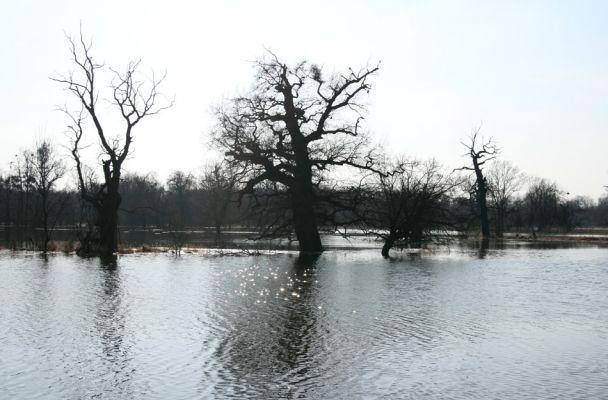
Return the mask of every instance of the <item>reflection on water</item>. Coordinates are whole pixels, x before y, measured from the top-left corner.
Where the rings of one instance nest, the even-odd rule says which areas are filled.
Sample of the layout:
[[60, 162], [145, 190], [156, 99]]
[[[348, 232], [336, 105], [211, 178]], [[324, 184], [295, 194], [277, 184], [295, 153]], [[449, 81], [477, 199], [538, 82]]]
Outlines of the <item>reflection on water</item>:
[[[312, 379], [316, 360], [310, 357], [316, 352], [311, 349], [321, 344], [320, 336], [317, 330], [317, 308], [311, 306], [315, 304], [313, 284], [315, 277], [315, 259], [308, 256], [300, 256], [288, 261], [285, 268], [261, 268], [257, 266], [237, 271], [241, 283], [236, 291], [237, 300], [226, 313], [227, 322], [231, 328], [224, 337], [220, 338], [214, 357], [219, 362], [213, 367], [217, 369], [220, 381], [215, 388], [215, 393], [224, 397], [249, 398], [280, 398], [291, 397], [298, 391], [304, 390], [306, 381]], [[281, 381], [277, 381], [274, 377], [281, 377]]]
[[94, 321], [95, 331], [94, 335], [98, 337], [101, 351], [101, 363], [106, 371], [106, 375], [102, 383], [106, 389], [120, 388], [120, 394], [125, 396], [129, 394], [130, 373], [129, 368], [129, 351], [130, 343], [125, 342], [125, 331], [126, 317], [123, 302], [123, 295], [121, 286], [120, 273], [115, 260], [101, 260], [99, 272], [99, 286]]
[[132, 255], [108, 262], [53, 255], [46, 260], [35, 255], [0, 252], [0, 398], [57, 399], [69, 398], [136, 399], [249, 398], [272, 399], [297, 398], [419, 398], [600, 399], [608, 390], [608, 250], [595, 247], [540, 249], [525, 245], [505, 246], [499, 242], [480, 247], [474, 243], [422, 254], [406, 250], [385, 261], [375, 251], [331, 252], [315, 257], [301, 257], [291, 254], [251, 257], [219, 257], [148, 255]]

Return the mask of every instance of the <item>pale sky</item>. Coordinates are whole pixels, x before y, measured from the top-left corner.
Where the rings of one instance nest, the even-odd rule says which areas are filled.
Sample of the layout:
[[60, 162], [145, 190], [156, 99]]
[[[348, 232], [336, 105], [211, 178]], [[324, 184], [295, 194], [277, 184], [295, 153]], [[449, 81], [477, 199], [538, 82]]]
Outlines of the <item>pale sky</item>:
[[252, 81], [252, 62], [268, 48], [290, 63], [304, 59], [324, 66], [328, 72], [382, 62], [369, 98], [368, 126], [375, 137], [393, 152], [421, 158], [435, 157], [451, 169], [464, 164], [462, 141], [480, 123], [484, 135], [497, 140], [502, 156], [529, 174], [554, 180], [569, 193], [599, 197], [608, 181], [608, 1], [486, 1], [351, 1], [165, 1], [3, 0], [0, 24], [1, 73], [0, 78], [0, 168], [5, 169], [14, 154], [45, 136], [60, 144], [67, 144], [65, 116], [55, 110], [56, 106], [75, 105], [70, 95], [48, 77], [72, 70], [65, 33], [77, 36], [81, 22], [85, 36], [93, 39], [93, 57], [119, 70], [131, 60], [142, 58], [142, 71], [169, 74], [161, 91], [176, 102], [172, 108], [148, 119], [136, 128], [133, 158], [127, 161], [126, 170], [142, 172], [155, 171], [162, 180], [174, 169], [195, 171], [209, 159], [208, 133], [214, 121], [211, 109], [223, 99], [245, 91]]

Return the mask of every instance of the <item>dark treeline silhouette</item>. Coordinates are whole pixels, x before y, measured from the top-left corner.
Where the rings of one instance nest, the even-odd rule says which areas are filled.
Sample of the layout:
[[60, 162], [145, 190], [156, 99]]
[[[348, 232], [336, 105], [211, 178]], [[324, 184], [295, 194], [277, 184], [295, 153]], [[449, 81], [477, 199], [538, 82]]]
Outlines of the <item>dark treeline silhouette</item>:
[[[182, 232], [189, 229], [210, 228], [219, 242], [223, 227], [235, 225], [255, 225], [253, 217], [247, 221], [242, 210], [237, 207], [237, 188], [225, 183], [219, 173], [213, 175], [203, 174], [199, 177], [180, 171], [174, 171], [164, 183], [159, 181], [154, 174], [144, 174], [124, 173], [121, 179], [121, 203], [118, 213], [119, 226], [124, 229], [160, 229], [171, 233], [172, 240], [179, 241]], [[8, 172], [0, 177], [0, 205], [2, 209], [0, 224], [3, 228], [5, 245], [14, 248], [44, 249], [51, 240], [59, 238], [85, 245], [96, 228], [97, 210], [82, 198], [78, 190], [55, 188], [47, 192], [38, 191], [33, 169], [24, 168], [22, 164], [13, 163]], [[216, 165], [216, 169], [222, 169], [221, 165]]]
[[[323, 252], [321, 232], [372, 235], [382, 240], [382, 254], [387, 257], [394, 246], [419, 246], [423, 242], [466, 233], [481, 234], [481, 238], [502, 237], [507, 233], [523, 234], [534, 238], [538, 232], [569, 231], [576, 227], [608, 226], [608, 195], [598, 200], [572, 196], [548, 180], [527, 178], [516, 166], [498, 158], [498, 148], [492, 140], [484, 140], [477, 129], [466, 144], [466, 166], [447, 172], [436, 160], [421, 161], [403, 157], [390, 158], [382, 148], [372, 145], [364, 126], [365, 102], [378, 66], [327, 75], [317, 64], [302, 62], [289, 66], [271, 52], [255, 63], [255, 76], [249, 93], [226, 101], [216, 110], [217, 123], [211, 135], [213, 145], [224, 153], [225, 160], [208, 166], [199, 174], [175, 170], [163, 183], [153, 174], [128, 173], [124, 163], [132, 153], [135, 127], [144, 119], [172, 105], [172, 101], [162, 104], [158, 88], [163, 79], [137, 79], [139, 62], [129, 63], [124, 72], [116, 72], [95, 61], [81, 34], [78, 41], [68, 39], [75, 72], [52, 79], [62, 85], [77, 104], [75, 110], [63, 108], [68, 118], [70, 165], [60, 158], [55, 146], [46, 139], [17, 155], [0, 177], [0, 222], [7, 247], [52, 250], [55, 241], [76, 242], [78, 254], [107, 256], [117, 252], [121, 234], [135, 229], [165, 232], [177, 254], [195, 229], [212, 233], [214, 246], [222, 246], [225, 227], [245, 227], [252, 238], [286, 238], [297, 243], [301, 252]], [[102, 85], [98, 74], [106, 69], [115, 77], [110, 83], [109, 107], [97, 107]], [[100, 171], [86, 165], [81, 151], [93, 140], [99, 144]], [[123, 126], [118, 136], [110, 136], [104, 128], [112, 111]]]
[[[27, 149], [16, 155], [14, 161], [10, 163], [9, 168], [10, 173], [0, 178], [0, 205], [2, 209], [2, 222], [5, 227], [14, 227], [18, 235], [12, 240], [22, 245], [27, 244], [42, 251], [47, 252], [54, 228], [64, 215], [70, 197], [69, 193], [58, 188], [58, 181], [64, 176], [65, 167], [51, 142], [47, 140], [43, 140], [35, 145], [34, 149]], [[5, 241], [10, 242], [11, 238], [7, 235], [9, 230], [5, 228]], [[32, 230], [36, 227], [36, 235]]]
[[[315, 212], [330, 223], [318, 226], [321, 231], [345, 234], [370, 234], [382, 239], [384, 256], [394, 245], [417, 245], [454, 232], [474, 234], [481, 231], [476, 194], [467, 192], [470, 184], [465, 178], [444, 172], [436, 162], [400, 161], [392, 164], [392, 173], [380, 171], [369, 174], [357, 187], [324, 188], [319, 195], [329, 199], [337, 199], [335, 206], [328, 201], [315, 208]], [[225, 167], [220, 164], [208, 168], [198, 176], [180, 171], [174, 171], [164, 183], [153, 174], [124, 173], [121, 179], [121, 204], [117, 218], [122, 230], [159, 230], [169, 234], [169, 243], [179, 248], [187, 242], [187, 231], [203, 229], [213, 237], [215, 245], [222, 245], [223, 230], [227, 228], [246, 228], [252, 232], [250, 238], [285, 238], [296, 240], [295, 232], [289, 227], [291, 204], [290, 195], [285, 189], [270, 185], [258, 188], [254, 195], [240, 196], [241, 186], [233, 174], [222, 174]], [[38, 190], [35, 171], [21, 154], [10, 164], [7, 172], [0, 176], [0, 224], [3, 229], [3, 241], [6, 247], [46, 250], [53, 241], [75, 242], [77, 247], [84, 245], [91, 232], [95, 230], [96, 211], [80, 195], [79, 191], [54, 185], [46, 193]], [[505, 232], [533, 237], [536, 233], [567, 232], [577, 227], [608, 227], [608, 194], [596, 201], [589, 198], [571, 196], [559, 189], [556, 184], [543, 179], [528, 179], [526, 190], [509, 192], [516, 185], [499, 179], [518, 177], [520, 188], [525, 184], [517, 168], [506, 162], [497, 163], [488, 168], [488, 219], [494, 236], [501, 237]], [[505, 169], [511, 173], [501, 177], [500, 172]]]

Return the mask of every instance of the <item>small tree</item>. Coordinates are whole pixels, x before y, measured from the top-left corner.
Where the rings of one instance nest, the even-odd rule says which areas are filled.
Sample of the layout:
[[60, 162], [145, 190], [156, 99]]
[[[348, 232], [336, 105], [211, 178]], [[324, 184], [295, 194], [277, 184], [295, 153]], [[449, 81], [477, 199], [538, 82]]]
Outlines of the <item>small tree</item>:
[[486, 241], [490, 236], [490, 226], [487, 203], [488, 184], [483, 172], [484, 165], [495, 158], [498, 152], [498, 148], [495, 144], [492, 139], [485, 141], [481, 139], [481, 145], [477, 142], [479, 129], [476, 129], [470, 138], [470, 143], [462, 143], [467, 149], [465, 156], [470, 157], [472, 166], [466, 166], [459, 168], [462, 170], [469, 170], [474, 172], [475, 177], [474, 184], [472, 189], [475, 195], [476, 204], [481, 226], [482, 238]]
[[14, 161], [10, 163], [10, 174], [7, 179], [7, 188], [12, 194], [14, 199], [13, 204], [10, 208], [12, 212], [11, 224], [15, 231], [12, 239], [14, 247], [20, 246], [24, 246], [28, 247], [33, 245], [32, 230], [34, 210], [34, 197], [35, 193], [34, 184], [34, 175], [31, 150], [24, 150], [20, 154], [16, 155]]
[[238, 183], [241, 173], [226, 163], [218, 162], [207, 167], [203, 173], [200, 182], [200, 187], [207, 198], [206, 209], [210, 216], [215, 229], [216, 243], [220, 243], [221, 232], [222, 226], [225, 225], [230, 204], [234, 202]]
[[451, 175], [444, 173], [436, 161], [432, 160], [427, 162], [411, 161], [401, 161], [392, 163], [382, 171], [371, 174], [365, 184], [367, 194], [363, 196], [363, 200], [356, 201], [358, 214], [364, 223], [363, 230], [380, 238], [384, 241], [381, 253], [384, 257], [388, 257], [390, 249], [398, 242], [419, 244], [425, 239], [433, 237], [437, 231], [446, 227], [449, 223], [447, 195], [458, 183]]
[[[81, 195], [82, 189], [79, 188], [78, 214], [77, 225], [77, 236], [80, 246], [77, 252], [82, 255], [91, 255], [98, 252], [97, 246], [96, 233], [97, 229], [96, 225], [98, 217], [98, 212], [95, 207], [95, 203], [90, 202]], [[83, 178], [81, 183], [84, 185], [86, 193], [94, 193], [98, 192], [101, 185], [98, 180], [93, 169], [83, 164], [81, 171]]]
[[495, 223], [495, 232], [498, 237], [502, 237], [505, 230], [505, 223], [507, 215], [509, 212], [513, 197], [521, 188], [525, 180], [525, 176], [518, 168], [508, 161], [498, 160], [493, 163], [489, 169], [487, 174], [488, 184], [488, 189], [490, 196], [492, 207], [495, 211], [496, 218]]
[[378, 67], [362, 69], [328, 77], [323, 75], [320, 67], [303, 62], [290, 67], [271, 53], [269, 57], [256, 62], [256, 74], [253, 89], [247, 96], [235, 98], [218, 111], [218, 126], [214, 133], [214, 143], [223, 150], [229, 162], [238, 164], [247, 171], [242, 192], [254, 194], [256, 188], [265, 182], [273, 182], [286, 190], [291, 201], [289, 221], [295, 231], [301, 251], [318, 252], [323, 250], [319, 233], [316, 209], [319, 202], [317, 194], [325, 172], [332, 167], [345, 165], [368, 169], [373, 163], [373, 159], [365, 150], [366, 139], [362, 132], [363, 112], [362, 96], [370, 91], [369, 78], [378, 71]]
[[[52, 230], [59, 215], [61, 207], [61, 203], [65, 203], [66, 197], [63, 200], [56, 198], [53, 201], [52, 196], [58, 180], [62, 178], [65, 172], [64, 165], [52, 146], [51, 142], [47, 140], [43, 140], [36, 147], [35, 151], [31, 154], [33, 169], [33, 183], [36, 191], [40, 199], [41, 221], [43, 231], [42, 250], [45, 254], [48, 250], [48, 245], [51, 239]], [[51, 222], [51, 216], [55, 219]]]
[[176, 254], [179, 254], [186, 241], [186, 233], [184, 232], [190, 212], [192, 196], [191, 195], [195, 188], [195, 180], [193, 174], [180, 171], [173, 171], [170, 175], [167, 181], [167, 189], [165, 199], [170, 238]]
[[533, 230], [544, 231], [549, 229], [558, 225], [560, 220], [560, 204], [563, 193], [559, 188], [556, 183], [551, 182], [541, 178], [537, 178], [532, 180], [525, 197], [526, 214], [528, 227]]
[[603, 226], [608, 226], [608, 192], [598, 199], [597, 212], [596, 220], [598, 225]]
[[[96, 222], [97, 234], [94, 245], [101, 256], [112, 255], [117, 250], [118, 228], [118, 212], [121, 202], [120, 187], [122, 167], [130, 152], [133, 139], [133, 129], [146, 117], [156, 114], [171, 105], [159, 106], [157, 102], [159, 96], [158, 87], [164, 79], [138, 80], [137, 75], [139, 61], [129, 63], [124, 73], [113, 70], [114, 78], [110, 86], [112, 90], [112, 102], [125, 125], [121, 137], [111, 137], [105, 131], [102, 122], [102, 117], [97, 106], [99, 94], [97, 78], [97, 72], [103, 69], [104, 65], [96, 62], [91, 54], [91, 45], [84, 42], [81, 31], [79, 45], [68, 37], [72, 59], [77, 71], [64, 76], [52, 79], [62, 84], [79, 101], [81, 108], [80, 112], [74, 113], [64, 110], [71, 120], [69, 128], [72, 134], [72, 147], [71, 152], [75, 162], [78, 176], [78, 185], [82, 197], [93, 206], [97, 214]], [[91, 119], [102, 150], [102, 163], [103, 181], [96, 191], [87, 191], [80, 152], [84, 129], [84, 120], [87, 116]]]

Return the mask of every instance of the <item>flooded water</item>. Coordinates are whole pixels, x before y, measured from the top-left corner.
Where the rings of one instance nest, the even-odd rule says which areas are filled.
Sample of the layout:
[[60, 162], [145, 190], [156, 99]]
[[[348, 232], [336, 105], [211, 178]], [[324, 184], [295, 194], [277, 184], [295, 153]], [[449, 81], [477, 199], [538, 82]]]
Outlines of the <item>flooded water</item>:
[[199, 398], [314, 399], [608, 399], [608, 249], [591, 247], [546, 249], [523, 246], [478, 252], [460, 249], [382, 259], [377, 250], [330, 251], [313, 260], [290, 254], [239, 257], [235, 256], [186, 255], [175, 259], [169, 255], [122, 255], [116, 265], [103, 265], [97, 260], [85, 260], [74, 256], [52, 255], [47, 261], [34, 254], [0, 252], [0, 399], [195, 399]]

